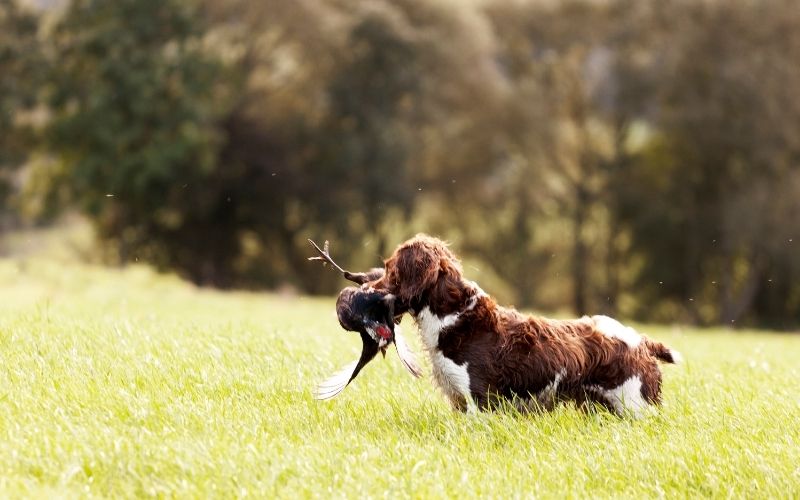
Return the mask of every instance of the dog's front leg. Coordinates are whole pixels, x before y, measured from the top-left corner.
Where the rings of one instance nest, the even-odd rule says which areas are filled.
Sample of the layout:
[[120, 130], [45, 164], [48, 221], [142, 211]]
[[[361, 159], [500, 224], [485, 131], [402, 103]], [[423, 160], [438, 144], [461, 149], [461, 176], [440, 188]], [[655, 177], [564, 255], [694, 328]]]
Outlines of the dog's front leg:
[[453, 410], [468, 414], [475, 414], [479, 411], [479, 406], [468, 391], [464, 393], [450, 394], [448, 399]]

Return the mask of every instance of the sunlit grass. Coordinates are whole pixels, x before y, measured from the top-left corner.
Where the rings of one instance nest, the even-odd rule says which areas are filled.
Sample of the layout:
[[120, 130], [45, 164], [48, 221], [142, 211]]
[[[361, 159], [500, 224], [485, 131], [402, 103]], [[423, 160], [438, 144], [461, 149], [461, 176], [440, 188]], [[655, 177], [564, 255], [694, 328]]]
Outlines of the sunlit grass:
[[[412, 380], [392, 354], [369, 365], [355, 383], [332, 402], [313, 401], [312, 386], [355, 357], [360, 347], [357, 335], [340, 331], [333, 312], [333, 300], [199, 290], [141, 267], [118, 271], [58, 264], [48, 260], [8, 261], [0, 261], [0, 496], [125, 496], [388, 497], [489, 496], [597, 497], [626, 496], [799, 497], [800, 489], [800, 340], [797, 336], [649, 327], [641, 329], [681, 350], [688, 362], [680, 367], [665, 367], [664, 405], [660, 415], [639, 421], [621, 420], [603, 413], [584, 414], [566, 406], [550, 414], [522, 416], [509, 412], [468, 416], [452, 413], [428, 380]], [[405, 324], [409, 339], [417, 345], [412, 325]]]

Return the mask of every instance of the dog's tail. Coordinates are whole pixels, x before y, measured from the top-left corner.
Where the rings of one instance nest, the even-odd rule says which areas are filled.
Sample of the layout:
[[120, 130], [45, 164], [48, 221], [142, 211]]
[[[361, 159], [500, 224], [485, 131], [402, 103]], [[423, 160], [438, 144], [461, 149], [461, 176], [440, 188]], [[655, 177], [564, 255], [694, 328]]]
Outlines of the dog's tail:
[[651, 355], [664, 362], [674, 364], [679, 364], [683, 362], [683, 358], [677, 350], [672, 349], [661, 343], [645, 337], [643, 339], [645, 346]]

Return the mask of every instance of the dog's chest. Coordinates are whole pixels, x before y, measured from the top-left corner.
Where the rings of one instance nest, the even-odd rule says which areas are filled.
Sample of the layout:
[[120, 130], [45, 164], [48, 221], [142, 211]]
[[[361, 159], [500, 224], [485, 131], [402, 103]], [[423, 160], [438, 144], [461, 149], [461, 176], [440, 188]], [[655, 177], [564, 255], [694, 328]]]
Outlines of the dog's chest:
[[459, 321], [460, 312], [441, 317], [434, 315], [427, 306], [415, 316], [423, 346], [427, 352], [432, 365], [432, 373], [435, 383], [444, 393], [454, 407], [461, 408], [470, 400], [470, 379], [468, 369], [468, 363], [458, 364], [443, 354], [439, 346], [439, 338], [443, 330], [453, 326]]
[[427, 351], [438, 350], [439, 337], [442, 331], [455, 325], [458, 321], [460, 313], [456, 313], [441, 317], [435, 315], [427, 306], [415, 316], [423, 346]]

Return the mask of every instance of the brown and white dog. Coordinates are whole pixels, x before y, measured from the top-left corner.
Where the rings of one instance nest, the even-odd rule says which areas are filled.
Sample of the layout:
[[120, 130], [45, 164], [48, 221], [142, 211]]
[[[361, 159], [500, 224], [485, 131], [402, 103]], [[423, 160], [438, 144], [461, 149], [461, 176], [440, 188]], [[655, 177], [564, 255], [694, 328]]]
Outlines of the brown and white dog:
[[680, 354], [607, 316], [594, 316], [571, 320], [557, 320], [522, 314], [513, 309], [500, 306], [475, 283], [464, 279], [459, 261], [443, 241], [424, 235], [418, 235], [399, 246], [385, 264], [385, 275], [363, 285], [363, 289], [393, 294], [395, 298], [395, 313], [410, 312], [418, 325], [422, 344], [432, 362], [433, 378], [455, 409], [466, 411], [490, 408], [505, 399], [524, 411], [539, 408], [551, 409], [557, 401], [572, 400], [582, 407], [588, 402], [595, 402], [620, 415], [627, 414], [638, 416], [661, 400], [661, 374], [658, 362], [680, 363]]

